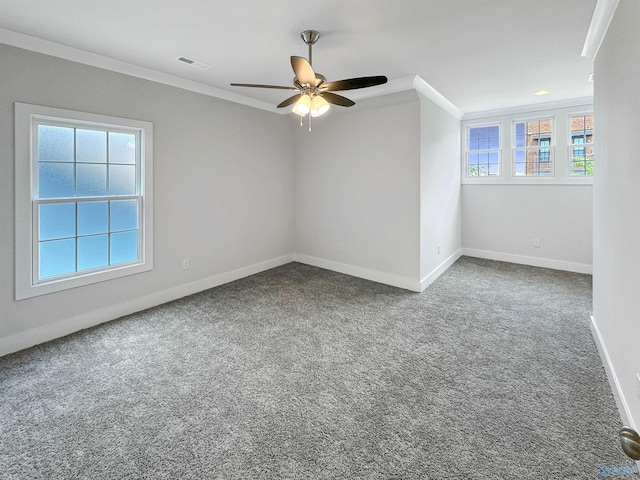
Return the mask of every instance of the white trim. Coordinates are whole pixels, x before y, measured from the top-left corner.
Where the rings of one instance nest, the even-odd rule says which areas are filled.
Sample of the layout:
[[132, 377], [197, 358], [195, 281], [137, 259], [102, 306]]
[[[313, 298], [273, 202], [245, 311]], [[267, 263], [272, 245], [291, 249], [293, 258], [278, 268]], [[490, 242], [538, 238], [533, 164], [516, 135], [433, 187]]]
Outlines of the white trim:
[[464, 113], [439, 92], [419, 76], [415, 75], [412, 85], [414, 89], [428, 98], [459, 120], [460, 120], [464, 117]]
[[[269, 103], [215, 87], [119, 60], [13, 31], [0, 27], [0, 43], [19, 48], [56, 57], [99, 68], [167, 85], [275, 113], [282, 114], [291, 114], [290, 109], [279, 109]], [[383, 85], [372, 87], [362, 91], [353, 93], [352, 97], [357, 100], [361, 100], [415, 89], [459, 119], [463, 117], [463, 112], [416, 74], [392, 80]]]
[[458, 249], [456, 252], [449, 257], [432, 271], [423, 278], [420, 283], [420, 290], [423, 291], [430, 285], [443, 273], [452, 265], [462, 256], [462, 249]]
[[[16, 187], [15, 200], [15, 299], [20, 300], [121, 277], [153, 270], [153, 124], [149, 122], [43, 106], [15, 102], [15, 183]], [[35, 186], [33, 182], [35, 166], [32, 127], [38, 119], [63, 119], [76, 125], [95, 124], [99, 127], [108, 128], [114, 126], [128, 130], [137, 130], [138, 138], [142, 139], [140, 146], [140, 164], [136, 168], [142, 168], [139, 183], [140, 190], [135, 196], [141, 195], [143, 203], [139, 233], [143, 237], [139, 240], [140, 260], [132, 264], [123, 264], [97, 271], [78, 272], [65, 278], [54, 279], [39, 283], [34, 280], [37, 255], [33, 255], [33, 249], [37, 247], [36, 229], [32, 226], [32, 193]]]
[[624, 425], [628, 425], [635, 429], [636, 428], [632, 417], [631, 411], [627, 403], [622, 390], [606, 347], [594, 317], [590, 315], [590, 327], [594, 342], [598, 350], [604, 368], [622, 421]]
[[297, 253], [294, 253], [294, 260], [298, 262], [337, 272], [372, 281], [416, 292], [421, 292], [420, 283], [409, 278], [356, 266], [333, 261]]
[[593, 61], [596, 56], [615, 13], [619, 0], [597, 0], [596, 4], [587, 34], [581, 55], [582, 57], [586, 57]]
[[573, 176], [566, 178], [546, 176], [513, 176], [508, 178], [484, 177], [462, 177], [461, 185], [550, 185], [573, 186], [593, 186], [593, 176]]
[[6, 337], [0, 339], [0, 356], [4, 355], [64, 336], [106, 322], [205, 290], [277, 267], [293, 261], [293, 254], [288, 254], [251, 265], [157, 292], [98, 310], [89, 312]]
[[291, 113], [287, 110], [283, 112], [271, 104], [228, 91], [175, 76], [94, 53], [52, 42], [6, 29], [0, 27], [0, 43], [27, 50], [48, 55], [107, 70], [171, 86], [248, 106], [275, 113]]
[[579, 98], [550, 102], [526, 105], [493, 110], [465, 113], [462, 120], [490, 119], [492, 117], [506, 116], [522, 114], [530, 114], [565, 108], [570, 108], [586, 106], [593, 108], [593, 97], [583, 97]]
[[462, 254], [467, 256], [507, 262], [512, 263], [553, 269], [586, 274], [592, 274], [592, 265], [572, 262], [513, 254], [504, 253], [466, 248], [462, 247]]

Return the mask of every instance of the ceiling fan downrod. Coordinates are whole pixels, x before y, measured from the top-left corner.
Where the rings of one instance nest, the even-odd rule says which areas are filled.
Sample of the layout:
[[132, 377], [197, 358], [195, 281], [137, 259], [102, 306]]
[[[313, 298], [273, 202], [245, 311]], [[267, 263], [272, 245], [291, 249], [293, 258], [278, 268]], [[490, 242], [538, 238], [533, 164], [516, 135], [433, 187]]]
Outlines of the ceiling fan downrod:
[[317, 41], [320, 37], [319, 31], [311, 30], [305, 30], [300, 34], [302, 39], [308, 46], [308, 61], [311, 66], [312, 64], [312, 47]]

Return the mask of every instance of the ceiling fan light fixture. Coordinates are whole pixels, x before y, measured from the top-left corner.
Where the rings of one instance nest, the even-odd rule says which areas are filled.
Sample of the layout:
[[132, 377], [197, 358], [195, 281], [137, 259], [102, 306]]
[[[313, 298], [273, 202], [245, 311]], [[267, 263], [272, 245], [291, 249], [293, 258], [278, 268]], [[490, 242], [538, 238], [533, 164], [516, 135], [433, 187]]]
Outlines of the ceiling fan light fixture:
[[293, 108], [293, 112], [300, 116], [304, 116], [310, 112], [311, 108], [311, 100], [309, 95], [305, 94], [295, 103]]
[[311, 101], [311, 110], [310, 112], [312, 117], [317, 117], [322, 115], [328, 111], [330, 107], [330, 105], [323, 97], [319, 96], [314, 96]]

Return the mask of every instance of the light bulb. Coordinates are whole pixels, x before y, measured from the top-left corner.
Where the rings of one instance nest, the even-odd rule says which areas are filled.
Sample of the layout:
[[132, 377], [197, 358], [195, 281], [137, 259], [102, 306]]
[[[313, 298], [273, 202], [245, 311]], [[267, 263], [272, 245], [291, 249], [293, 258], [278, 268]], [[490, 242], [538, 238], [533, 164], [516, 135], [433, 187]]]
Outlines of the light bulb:
[[293, 108], [293, 112], [300, 116], [304, 116], [309, 112], [311, 108], [310, 104], [311, 102], [309, 96], [305, 94], [296, 102]]
[[320, 116], [328, 111], [330, 107], [330, 105], [323, 97], [319, 96], [315, 96], [311, 101], [311, 116], [314, 117]]

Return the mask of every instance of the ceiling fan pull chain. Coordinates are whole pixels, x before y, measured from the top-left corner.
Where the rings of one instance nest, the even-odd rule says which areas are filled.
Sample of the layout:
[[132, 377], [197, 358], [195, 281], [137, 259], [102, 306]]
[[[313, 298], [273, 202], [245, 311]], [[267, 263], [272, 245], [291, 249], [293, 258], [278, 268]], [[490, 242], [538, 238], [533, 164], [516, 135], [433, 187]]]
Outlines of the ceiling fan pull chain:
[[309, 130], [307, 131], [311, 132], [311, 117], [312, 117], [309, 113], [308, 118], [310, 119], [308, 120], [309, 126]]

